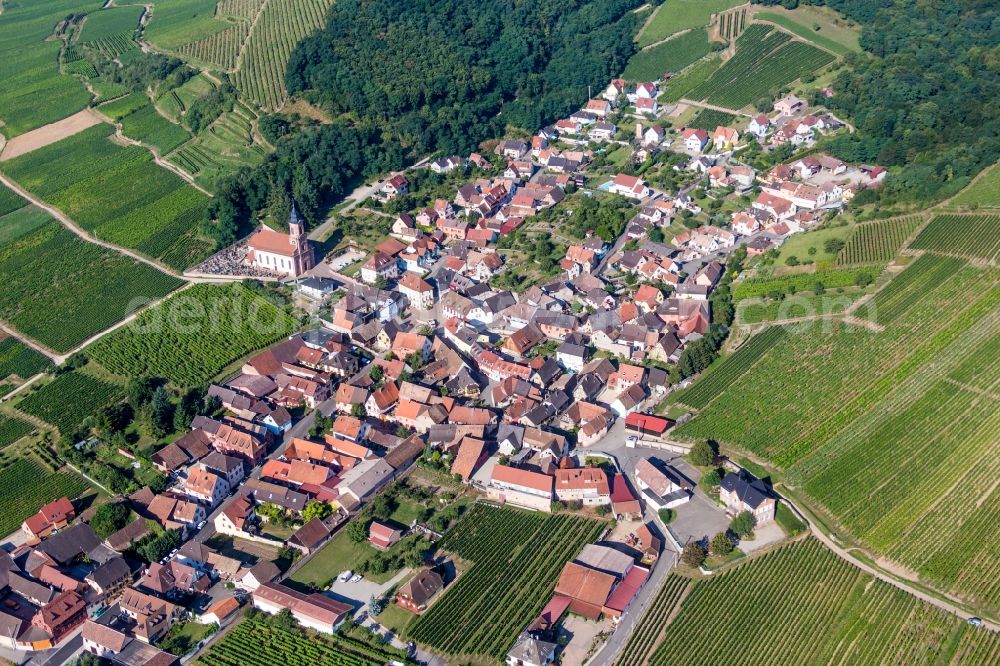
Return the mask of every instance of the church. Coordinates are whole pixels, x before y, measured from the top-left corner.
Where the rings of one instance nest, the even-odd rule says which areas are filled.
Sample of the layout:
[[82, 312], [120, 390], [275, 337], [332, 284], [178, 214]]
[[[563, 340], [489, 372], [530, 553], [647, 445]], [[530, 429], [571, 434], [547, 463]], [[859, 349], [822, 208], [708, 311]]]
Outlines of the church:
[[289, 277], [297, 278], [315, 266], [315, 257], [313, 245], [306, 237], [304, 223], [294, 205], [289, 220], [289, 233], [285, 234], [274, 230], [262, 224], [248, 239], [249, 251], [244, 261], [250, 266], [263, 269]]

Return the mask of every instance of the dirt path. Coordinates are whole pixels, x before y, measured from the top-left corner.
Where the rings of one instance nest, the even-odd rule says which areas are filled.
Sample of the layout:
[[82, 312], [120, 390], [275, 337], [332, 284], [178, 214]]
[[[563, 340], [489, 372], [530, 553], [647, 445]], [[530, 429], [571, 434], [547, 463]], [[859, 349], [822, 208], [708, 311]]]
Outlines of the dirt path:
[[55, 122], [10, 139], [0, 154], [0, 161], [7, 161], [54, 143], [79, 133], [102, 122], [102, 118], [88, 108], [77, 113]]
[[652, 49], [662, 44], [672, 40], [681, 36], [691, 31], [691, 27], [677, 32], [672, 34], [667, 37], [650, 44], [641, 48], [640, 51], [644, 51]]
[[[807, 520], [811, 533], [823, 543], [830, 550], [840, 558], [880, 580], [893, 586], [931, 605], [953, 614], [963, 619], [969, 619], [973, 614], [953, 604], [923, 592], [913, 587], [906, 582], [879, 569], [871, 566], [853, 557], [850, 552], [837, 544], [811, 521]], [[1000, 631], [1000, 625], [983, 617], [983, 625], [993, 631]], [[805, 515], [785, 495], [782, 499], [794, 508], [801, 515]]]
[[39, 343], [2, 321], [0, 321], [0, 330], [10, 336], [15, 338], [27, 346], [44, 355], [52, 361], [59, 357], [57, 352]]
[[697, 107], [726, 113], [737, 116], [749, 118], [753, 117], [753, 115], [746, 112], [698, 101], [694, 101], [683, 97], [678, 103], [681, 103]]
[[175, 270], [158, 261], [146, 257], [132, 250], [104, 241], [92, 236], [59, 210], [47, 204], [23, 188], [4, 174], [0, 173], [0, 181], [5, 185], [39, 208], [45, 211], [59, 221], [68, 229], [86, 241], [120, 253], [176, 277], [181, 277]]
[[269, 1], [270, 0], [263, 0], [247, 31], [247, 35], [240, 47], [233, 72], [237, 71], [241, 68], [244, 54], [248, 44], [253, 35], [260, 17], [262, 14]]

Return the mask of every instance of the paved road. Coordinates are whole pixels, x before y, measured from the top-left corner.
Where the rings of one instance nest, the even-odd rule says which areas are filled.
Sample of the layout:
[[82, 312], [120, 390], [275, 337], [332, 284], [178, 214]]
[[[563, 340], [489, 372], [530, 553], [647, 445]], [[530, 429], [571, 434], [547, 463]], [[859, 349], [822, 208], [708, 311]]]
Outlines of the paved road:
[[[285, 434], [280, 445], [266, 457], [270, 459], [275, 459], [281, 456], [288, 445], [294, 438], [305, 438], [315, 422], [318, 410], [328, 417], [335, 410], [336, 398], [330, 398], [322, 403], [315, 409], [311, 411], [291, 427], [289, 431]], [[206, 524], [192, 539], [203, 543], [215, 533], [214, 520], [221, 512], [226, 503], [224, 500], [206, 519]], [[263, 464], [253, 468], [248, 478], [259, 480]], [[238, 489], [231, 494], [235, 495], [239, 491]]]

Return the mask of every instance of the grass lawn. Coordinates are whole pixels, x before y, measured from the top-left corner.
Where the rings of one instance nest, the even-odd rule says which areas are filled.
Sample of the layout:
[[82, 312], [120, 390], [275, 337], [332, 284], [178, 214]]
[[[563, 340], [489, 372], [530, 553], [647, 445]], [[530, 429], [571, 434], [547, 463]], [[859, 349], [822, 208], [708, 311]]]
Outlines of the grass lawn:
[[625, 146], [619, 146], [607, 154], [607, 159], [610, 163], [619, 168], [624, 166], [631, 152], [629, 148]]
[[[782, 245], [775, 263], [779, 268], [785, 266], [786, 259], [791, 256], [795, 256], [801, 264], [811, 261], [817, 264], [817, 269], [822, 269], [824, 263], [831, 267], [836, 258], [837, 252], [830, 253], [825, 251], [824, 244], [827, 240], [833, 239], [846, 240], [851, 230], [851, 226], [839, 226], [837, 227], [825, 227], [805, 233], [795, 234], [788, 238]], [[816, 249], [814, 254], [808, 253], [811, 248]]]
[[638, 44], [643, 47], [666, 38], [678, 31], [704, 26], [708, 24], [712, 14], [728, 9], [737, 5], [742, 4], [743, 0], [666, 0], [657, 10], [655, 14], [638, 36]]
[[379, 623], [391, 630], [396, 634], [405, 638], [409, 626], [416, 620], [417, 616], [409, 611], [399, 607], [394, 602], [390, 602], [379, 616], [377, 616]]
[[858, 41], [859, 29], [848, 26], [848, 21], [829, 8], [800, 5], [796, 10], [790, 10], [775, 6], [767, 7], [766, 11], [759, 11], [753, 16], [757, 19], [774, 23], [794, 34], [819, 46], [841, 55], [854, 51], [861, 51]]
[[779, 502], [776, 509], [775, 520], [778, 524], [788, 536], [794, 536], [806, 530], [808, 526], [783, 502]]
[[[345, 570], [356, 571], [359, 565], [377, 553], [376, 549], [366, 542], [354, 543], [348, 536], [345, 528], [324, 546], [301, 568], [292, 575], [290, 580], [305, 586], [322, 586]], [[391, 579], [398, 571], [390, 571], [380, 575], [367, 575], [366, 578], [381, 584]]]
[[746, 555], [738, 548], [734, 548], [728, 555], [720, 556], [712, 554], [707, 557], [703, 565], [705, 569], [710, 570], [716, 569], [724, 565], [744, 557]]
[[994, 164], [974, 184], [961, 192], [948, 205], [961, 206], [972, 206], [990, 208], [1000, 207], [1000, 164]]

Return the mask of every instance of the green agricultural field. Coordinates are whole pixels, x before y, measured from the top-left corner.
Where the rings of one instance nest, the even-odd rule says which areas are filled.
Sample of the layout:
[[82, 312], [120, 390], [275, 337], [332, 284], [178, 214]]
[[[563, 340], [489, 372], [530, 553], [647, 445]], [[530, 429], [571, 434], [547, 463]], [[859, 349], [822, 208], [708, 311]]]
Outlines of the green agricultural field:
[[828, 8], [814, 7], [800, 4], [795, 10], [788, 10], [781, 7], [768, 7], [766, 11], [759, 11], [754, 16], [755, 20], [771, 22], [808, 41], [841, 55], [860, 50], [858, 42], [859, 30], [849, 27], [844, 19]]
[[[952, 659], [976, 653], [995, 656], [1000, 644], [995, 633], [965, 624], [961, 618], [935, 607], [865, 573], [828, 551], [815, 539], [807, 538], [784, 546], [706, 579], [692, 582], [672, 575], [638, 625], [626, 650], [636, 661], [619, 660], [618, 664], [647, 663], [654, 666], [679, 663], [700, 665], [746, 662], [746, 655], [754, 655], [754, 663], [785, 665], [830, 663], [875, 664], [990, 663]], [[685, 599], [679, 599], [684, 588], [690, 588]], [[648, 662], [638, 660], [648, 654]]]
[[0, 380], [15, 376], [23, 380], [50, 369], [52, 365], [47, 357], [24, 344], [14, 337], [8, 337], [0, 340]]
[[[826, 248], [827, 241], [845, 241], [851, 233], [851, 228], [847, 226], [825, 226], [808, 232], [795, 234], [786, 239], [782, 244], [775, 262], [778, 266], [783, 267], [787, 265], [786, 259], [794, 256], [799, 263], [815, 263], [820, 268], [832, 266], [838, 252], [829, 252]], [[882, 261], [886, 263], [894, 254]]]
[[880, 268], [865, 267], [863, 268], [837, 269], [764, 278], [753, 278], [739, 282], [733, 287], [733, 298], [738, 301], [743, 299], [793, 293], [814, 290], [818, 282], [827, 290], [853, 286], [862, 274], [874, 279], [880, 271]]
[[834, 60], [834, 55], [805, 43], [792, 40], [787, 33], [762, 24], [751, 24], [736, 41], [736, 55], [719, 68], [709, 79], [689, 92], [687, 97], [697, 100], [708, 100], [712, 103], [729, 108], [739, 109], [752, 104], [761, 98], [770, 96], [781, 87], [795, 81], [803, 74], [817, 70]]
[[200, 656], [197, 663], [203, 666], [270, 666], [276, 664], [287, 666], [315, 666], [319, 664], [328, 664], [332, 666], [380, 666], [390, 663], [409, 663], [400, 652], [391, 648], [376, 648], [359, 640], [339, 633], [331, 636], [321, 634], [306, 636], [299, 632], [278, 626], [265, 618], [244, 620]]
[[126, 116], [121, 120], [123, 133], [128, 137], [154, 147], [160, 155], [164, 155], [172, 151], [189, 140], [192, 136], [185, 128], [171, 122], [159, 114], [150, 102], [141, 108]]
[[149, 99], [145, 92], [134, 92], [97, 107], [100, 112], [116, 121], [120, 121], [127, 116], [144, 107], [149, 103]]
[[686, 124], [690, 127], [704, 129], [710, 133], [720, 126], [727, 126], [733, 123], [737, 117], [731, 114], [712, 109], [700, 109], [692, 120]]
[[61, 119], [85, 108], [91, 100], [91, 96], [80, 81], [72, 76], [60, 74], [58, 60], [60, 41], [47, 39], [53, 34], [55, 26], [69, 14], [97, 10], [101, 5], [100, 0], [48, 0], [44, 2], [6, 2], [0, 18], [0, 119], [3, 125], [0, 131], [9, 138]]
[[638, 36], [638, 45], [643, 47], [664, 39], [677, 32], [683, 30], [707, 26], [713, 13], [717, 13], [738, 5], [742, 4], [742, 0], [666, 0], [658, 8], [653, 16]]
[[785, 334], [785, 329], [779, 326], [768, 328], [754, 336], [732, 355], [718, 360], [706, 370], [695, 384], [688, 388], [680, 391], [671, 396], [671, 400], [696, 408], [703, 408], [728, 387], [732, 382], [745, 373], [773, 346], [780, 341]]
[[82, 44], [88, 44], [123, 35], [130, 39], [138, 28], [140, 19], [144, 11], [143, 6], [126, 6], [122, 7], [112, 7], [88, 13], [78, 40]]
[[88, 353], [106, 368], [123, 376], [162, 376], [182, 387], [194, 386], [208, 381], [232, 362], [286, 336], [294, 330], [295, 323], [284, 311], [239, 284], [225, 286], [197, 285], [160, 305], [146, 311], [137, 318], [135, 326], [127, 326], [88, 347]]
[[255, 140], [252, 128], [252, 122], [244, 110], [237, 107], [234, 111], [225, 113], [197, 137], [172, 154], [168, 160], [193, 176], [198, 184], [211, 191], [215, 189], [216, 182], [221, 176], [235, 172], [243, 167], [251, 167], [261, 163], [268, 152]]
[[959, 193], [956, 197], [951, 200], [950, 205], [961, 206], [973, 206], [985, 208], [995, 208], [1000, 207], [1000, 165], [995, 164], [982, 174], [977, 181]]
[[[46, 212], [33, 206], [28, 206], [0, 217], [0, 246], [5, 245], [49, 223], [53, 219]], [[0, 188], [0, 191], [5, 191], [5, 188]]]
[[0, 218], [12, 212], [22, 208], [28, 205], [28, 201], [13, 191], [4, 186], [0, 186]]
[[995, 262], [1000, 258], [1000, 215], [939, 215], [923, 228], [909, 247], [912, 249]]
[[70, 471], [52, 472], [32, 458], [18, 458], [0, 470], [0, 531], [5, 535], [17, 530], [25, 519], [37, 512], [43, 504], [62, 497], [76, 498], [90, 487], [83, 478]]
[[642, 81], [659, 80], [666, 72], [677, 73], [708, 54], [710, 50], [707, 30], [703, 28], [696, 28], [684, 34], [651, 48], [639, 51], [631, 58], [622, 76], [629, 81]]
[[1000, 606], [1000, 584], [993, 573], [1000, 567], [1000, 556], [981, 536], [981, 525], [997, 515], [1000, 491], [986, 479], [995, 479], [1000, 453], [995, 433], [1000, 431], [1000, 401], [996, 394], [1000, 293], [1000, 271], [970, 267], [959, 259], [927, 255], [911, 263], [854, 314], [871, 320], [876, 330], [829, 320], [796, 325], [746, 372], [730, 383], [697, 417], [676, 429], [675, 437], [689, 440], [712, 438], [733, 449], [750, 452], [782, 468], [791, 484], [803, 490], [839, 527], [879, 555], [889, 557], [917, 572], [925, 581], [994, 613]]
[[226, 70], [233, 70], [237, 67], [240, 50], [250, 33], [251, 26], [264, 4], [263, 0], [223, 0], [218, 3], [217, 16], [228, 21], [230, 26], [224, 30], [210, 35], [179, 47], [177, 51], [187, 59], [208, 64]]
[[713, 75], [719, 68], [721, 64], [720, 56], [712, 54], [704, 59], [695, 63], [683, 73], [668, 82], [666, 89], [659, 99], [662, 102], [676, 102], [684, 98], [690, 98], [689, 92], [701, 85]]
[[923, 219], [919, 216], [909, 216], [859, 224], [853, 227], [844, 247], [836, 258], [836, 264], [844, 265], [884, 264], [894, 258], [899, 252], [906, 240], [919, 225]]
[[216, 17], [216, 0], [154, 0], [153, 5], [153, 13], [152, 18], [144, 30], [144, 38], [159, 48], [167, 50], [176, 50], [185, 45], [223, 31], [229, 27], [228, 23]]
[[234, 81], [243, 96], [259, 106], [268, 109], [275, 109], [283, 103], [287, 95], [284, 83], [286, 65], [295, 45], [314, 30], [322, 26], [328, 10], [333, 5], [333, 0], [270, 0], [260, 13], [255, 27], [246, 42], [240, 65], [235, 73]]
[[180, 86], [161, 95], [156, 101], [157, 108], [165, 115], [176, 123], [180, 123], [183, 115], [197, 99], [203, 98], [215, 90], [215, 85], [206, 75], [202, 74], [190, 79]]
[[57, 351], [68, 351], [88, 338], [118, 322], [137, 306], [162, 297], [182, 284], [180, 280], [118, 253], [82, 240], [40, 211], [26, 209], [0, 219], [0, 236], [7, 221], [22, 215], [45, 216], [45, 223], [0, 243], [0, 281], [5, 287], [0, 292], [0, 317], [22, 333]]
[[0, 413], [0, 451], [17, 441], [34, 430], [34, 426], [30, 423], [21, 419], [13, 417]]
[[550, 515], [478, 503], [439, 544], [442, 550], [453, 553], [474, 564], [409, 628], [409, 637], [449, 655], [479, 655], [485, 658], [501, 659], [527, 625], [548, 602], [563, 566], [577, 556], [584, 545], [595, 540], [606, 526], [603, 522], [561, 514]]
[[863, 294], [859, 288], [849, 288], [818, 294], [807, 292], [801, 292], [776, 300], [749, 299], [741, 301], [737, 313], [737, 322], [741, 324], [751, 324], [805, 317], [826, 316], [842, 313]]
[[159, 258], [176, 270], [182, 270], [210, 255], [213, 248], [198, 236], [198, 228], [209, 199], [175, 174], [153, 162], [148, 149], [132, 146], [122, 147], [110, 140], [112, 127], [103, 123], [63, 140], [4, 163], [0, 167], [24, 187], [58, 208], [86, 230], [107, 241]]
[[15, 406], [18, 410], [35, 417], [58, 428], [61, 435], [71, 435], [80, 427], [84, 420], [96, 414], [98, 410], [122, 399], [126, 395], [123, 387], [94, 377], [85, 370], [78, 370], [58, 375], [53, 381], [30, 393]]

